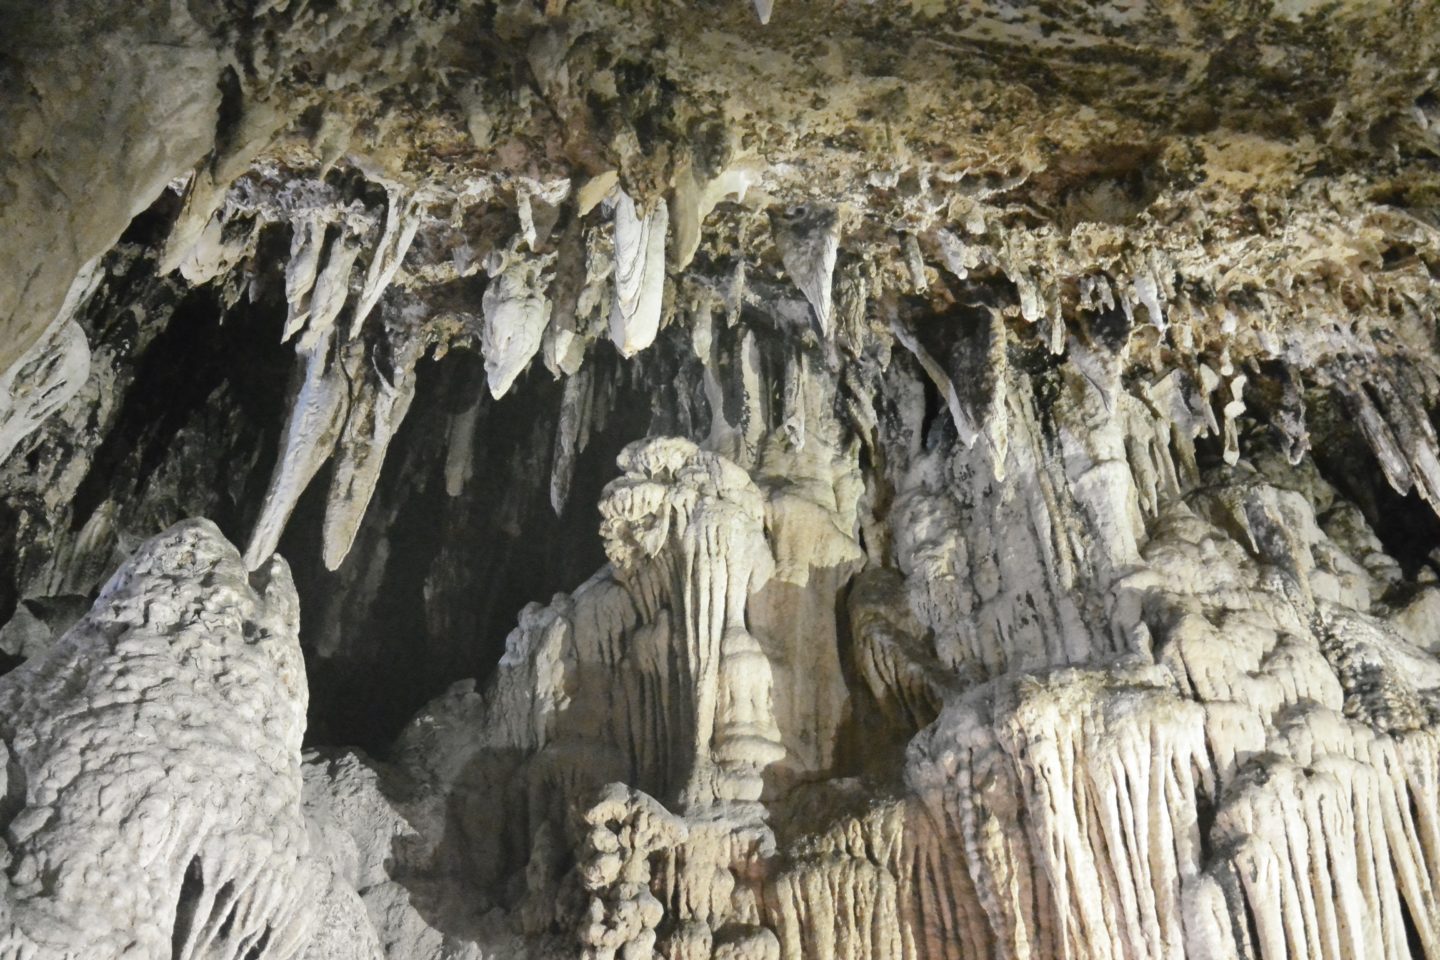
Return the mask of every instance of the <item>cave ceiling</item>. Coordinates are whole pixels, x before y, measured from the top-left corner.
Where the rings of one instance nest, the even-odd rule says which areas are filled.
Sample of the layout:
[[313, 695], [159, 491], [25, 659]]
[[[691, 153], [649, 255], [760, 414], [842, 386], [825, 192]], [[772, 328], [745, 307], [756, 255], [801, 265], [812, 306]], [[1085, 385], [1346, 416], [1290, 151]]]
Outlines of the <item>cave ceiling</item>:
[[19, 960], [881, 960], [1318, 960], [1440, 958], [1440, 3], [1124, 0], [142, 0], [18, 2], [0, 9], [0, 887], [0, 958]]

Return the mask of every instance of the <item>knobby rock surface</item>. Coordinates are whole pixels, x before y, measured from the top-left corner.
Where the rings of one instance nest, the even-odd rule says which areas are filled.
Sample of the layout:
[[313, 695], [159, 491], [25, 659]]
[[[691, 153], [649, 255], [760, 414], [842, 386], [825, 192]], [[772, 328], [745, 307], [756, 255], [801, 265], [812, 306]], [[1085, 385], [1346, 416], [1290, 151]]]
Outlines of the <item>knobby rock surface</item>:
[[1238, 3], [945, 0], [197, 0], [178, 2], [12, 4], [0, 33], [0, 945], [14, 960], [1093, 960], [1440, 960], [1440, 6], [1434, 0]]

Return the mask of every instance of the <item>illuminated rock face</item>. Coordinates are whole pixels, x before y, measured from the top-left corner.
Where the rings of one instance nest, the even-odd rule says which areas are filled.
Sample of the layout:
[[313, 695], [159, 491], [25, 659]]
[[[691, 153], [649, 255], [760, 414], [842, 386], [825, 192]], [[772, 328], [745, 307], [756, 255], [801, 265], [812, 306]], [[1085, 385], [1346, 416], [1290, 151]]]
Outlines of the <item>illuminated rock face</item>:
[[143, 545], [103, 588], [93, 609], [57, 642], [0, 680], [7, 751], [7, 949], [17, 956], [123, 956], [244, 957], [251, 950], [292, 956], [311, 936], [310, 894], [327, 876], [309, 856], [301, 810], [300, 744], [306, 701], [305, 675], [296, 632], [297, 600], [285, 562], [276, 557], [249, 575], [236, 551], [207, 520], [182, 523]]
[[1440, 958], [1440, 214], [1440, 10], [1409, 6], [1108, 3], [467, 0], [98, 5], [78, 0], [7, 20], [0, 55], [0, 743], [0, 957], [22, 960], [476, 960], [493, 957], [696, 960]]

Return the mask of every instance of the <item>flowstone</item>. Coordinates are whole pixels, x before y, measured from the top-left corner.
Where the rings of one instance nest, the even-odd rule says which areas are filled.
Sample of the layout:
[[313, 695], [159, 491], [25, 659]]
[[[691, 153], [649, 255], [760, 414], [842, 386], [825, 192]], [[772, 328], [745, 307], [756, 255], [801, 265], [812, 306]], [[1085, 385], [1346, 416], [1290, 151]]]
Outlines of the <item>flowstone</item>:
[[0, 960], [1149, 960], [1440, 959], [1440, 9], [1433, 0], [1388, 4], [782, 0], [280, 0], [175, 4], [71, 0], [7, 10], [0, 36], [0, 784]]

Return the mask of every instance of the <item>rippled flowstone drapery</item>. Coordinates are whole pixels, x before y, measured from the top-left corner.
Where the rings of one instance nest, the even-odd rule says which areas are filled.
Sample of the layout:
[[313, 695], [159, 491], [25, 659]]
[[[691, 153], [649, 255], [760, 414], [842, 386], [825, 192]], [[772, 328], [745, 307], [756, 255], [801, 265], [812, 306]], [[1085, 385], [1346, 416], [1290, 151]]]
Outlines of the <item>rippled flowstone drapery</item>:
[[6, 752], [0, 815], [0, 956], [40, 960], [476, 960], [493, 957], [700, 960], [1440, 957], [1440, 294], [1440, 9], [1433, 4], [907, 3], [569, 0], [99, 4], [76, 1], [6, 11], [0, 45], [0, 731]]

